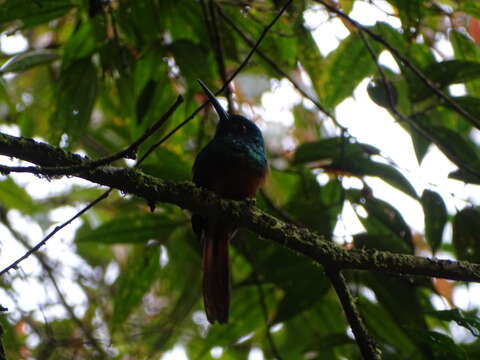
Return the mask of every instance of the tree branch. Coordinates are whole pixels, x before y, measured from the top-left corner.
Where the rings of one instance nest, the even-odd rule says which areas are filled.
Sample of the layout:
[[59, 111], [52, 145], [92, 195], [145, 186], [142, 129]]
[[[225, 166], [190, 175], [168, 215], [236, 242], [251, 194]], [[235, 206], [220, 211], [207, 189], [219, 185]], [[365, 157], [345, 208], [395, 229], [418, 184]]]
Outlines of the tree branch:
[[[175, 102], [166, 112], [162, 117], [146, 130], [144, 134], [126, 148], [110, 156], [95, 160], [85, 161], [82, 165], [66, 166], [57, 166], [45, 167], [41, 169], [37, 167], [12, 167], [13, 172], [23, 172], [35, 174], [40, 174], [50, 176], [73, 174], [98, 167], [113, 163], [115, 161], [125, 158], [134, 159], [139, 146], [156, 132], [170, 117], [176, 110], [183, 101], [183, 97], [179, 96]], [[0, 167], [0, 172], [3, 172], [1, 168]]]
[[[171, 203], [193, 212], [229, 219], [240, 226], [245, 227], [263, 237], [274, 241], [290, 249], [301, 253], [323, 265], [346, 269], [368, 270], [401, 274], [420, 275], [465, 281], [480, 282], [480, 265], [461, 261], [442, 260], [373, 250], [345, 249], [329, 242], [322, 237], [306, 229], [285, 223], [263, 212], [247, 201], [234, 201], [221, 199], [213, 193], [196, 187], [192, 182], [176, 183], [149, 176], [135, 169], [106, 166], [83, 172], [76, 175], [86, 180], [144, 198], [150, 203], [160, 202]], [[31, 162], [41, 166], [64, 166], [81, 165], [83, 161], [89, 161], [78, 155], [69, 153], [44, 143], [39, 143], [30, 139], [0, 134], [0, 154]]]
[[354, 298], [352, 296], [349, 290], [345, 279], [342, 273], [338, 270], [332, 267], [326, 268], [326, 273], [332, 284], [342, 305], [346, 317], [349, 323], [361, 353], [364, 359], [381, 360], [381, 353], [374, 341], [369, 335], [365, 325], [357, 309]]

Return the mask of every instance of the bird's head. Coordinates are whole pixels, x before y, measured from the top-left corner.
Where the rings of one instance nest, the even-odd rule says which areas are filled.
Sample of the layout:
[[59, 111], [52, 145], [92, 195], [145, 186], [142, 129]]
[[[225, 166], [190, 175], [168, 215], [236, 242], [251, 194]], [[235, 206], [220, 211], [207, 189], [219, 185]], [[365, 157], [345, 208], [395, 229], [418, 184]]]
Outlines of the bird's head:
[[250, 141], [260, 142], [263, 147], [263, 137], [261, 131], [254, 122], [240, 115], [230, 114], [224, 110], [215, 96], [206, 86], [202, 81], [198, 80], [200, 84], [216, 111], [219, 117], [219, 119], [215, 136], [228, 136], [247, 139]]

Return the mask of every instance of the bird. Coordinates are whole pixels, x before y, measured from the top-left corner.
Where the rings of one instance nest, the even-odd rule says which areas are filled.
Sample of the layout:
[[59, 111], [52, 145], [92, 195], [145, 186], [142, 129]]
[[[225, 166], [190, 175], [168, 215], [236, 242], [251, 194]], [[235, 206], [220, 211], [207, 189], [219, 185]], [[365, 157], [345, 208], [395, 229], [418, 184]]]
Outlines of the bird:
[[[224, 110], [215, 96], [202, 81], [197, 80], [217, 113], [219, 119], [214, 136], [198, 154], [193, 165], [193, 181], [196, 186], [212, 191], [222, 198], [237, 200], [244, 200], [255, 197], [257, 190], [264, 184], [268, 171], [268, 167], [263, 136], [261, 131], [254, 122], [240, 115], [230, 113]], [[223, 324], [228, 322], [230, 302], [229, 243], [236, 232], [237, 225], [230, 222], [200, 214], [193, 214], [191, 220], [193, 230], [202, 243], [203, 291], [203, 298], [206, 315], [209, 322]]]

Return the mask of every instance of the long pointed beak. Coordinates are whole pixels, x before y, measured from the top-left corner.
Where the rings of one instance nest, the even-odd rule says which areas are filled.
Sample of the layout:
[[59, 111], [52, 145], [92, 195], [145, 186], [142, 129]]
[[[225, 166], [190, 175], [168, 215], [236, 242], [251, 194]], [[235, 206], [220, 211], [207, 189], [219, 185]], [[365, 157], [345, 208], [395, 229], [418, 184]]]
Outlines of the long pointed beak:
[[214, 107], [220, 119], [220, 121], [228, 120], [229, 117], [228, 114], [223, 108], [218, 101], [215, 96], [208, 88], [199, 78], [198, 80], [197, 80], [209, 99], [211, 103]]

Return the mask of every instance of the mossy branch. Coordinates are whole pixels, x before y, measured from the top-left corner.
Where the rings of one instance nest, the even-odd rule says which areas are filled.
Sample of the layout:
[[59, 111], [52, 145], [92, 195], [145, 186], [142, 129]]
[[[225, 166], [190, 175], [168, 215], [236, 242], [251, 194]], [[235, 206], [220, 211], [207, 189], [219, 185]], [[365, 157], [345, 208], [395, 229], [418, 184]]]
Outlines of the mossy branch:
[[[226, 218], [254, 232], [263, 237], [304, 255], [323, 265], [329, 265], [341, 269], [371, 270], [386, 273], [419, 275], [465, 281], [480, 282], [480, 265], [461, 261], [444, 260], [372, 250], [345, 249], [327, 241], [321, 236], [309, 230], [282, 221], [258, 209], [250, 201], [233, 201], [221, 199], [213, 193], [199, 188], [190, 182], [177, 183], [160, 179], [130, 168], [120, 168], [106, 166], [77, 173], [74, 175], [91, 182], [113, 188], [143, 198], [149, 203], [161, 202], [174, 204], [190, 211]], [[78, 155], [69, 153], [44, 143], [40, 143], [31, 139], [0, 134], [0, 154], [30, 162], [40, 167], [65, 166], [80, 166], [88, 160]], [[14, 169], [7, 166], [0, 166], [0, 172], [6, 174]], [[36, 168], [36, 175], [42, 175], [41, 168]]]

